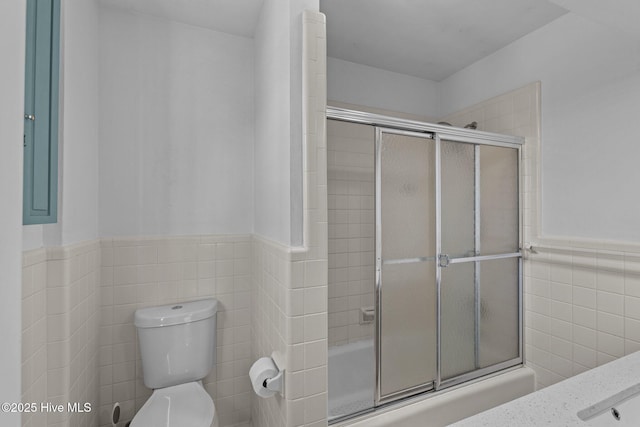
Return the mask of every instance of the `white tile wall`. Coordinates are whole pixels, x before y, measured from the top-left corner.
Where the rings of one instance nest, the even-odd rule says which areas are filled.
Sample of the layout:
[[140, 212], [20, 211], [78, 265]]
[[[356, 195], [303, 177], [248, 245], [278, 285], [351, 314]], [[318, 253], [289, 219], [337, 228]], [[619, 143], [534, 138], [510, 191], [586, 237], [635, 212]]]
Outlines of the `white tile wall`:
[[209, 236], [146, 238], [123, 238], [101, 239], [100, 316], [99, 348], [100, 408], [100, 426], [110, 426], [110, 410], [115, 401], [121, 402], [122, 420], [130, 420], [152, 392], [143, 385], [140, 356], [133, 316], [136, 308], [214, 297], [219, 300], [217, 319], [217, 362], [215, 370], [203, 381], [205, 388], [214, 400], [221, 427], [249, 422], [250, 416], [250, 385], [248, 371], [250, 366], [251, 276], [251, 248], [249, 236]]
[[212, 236], [153, 238], [118, 238], [26, 252], [23, 257], [23, 402], [91, 402], [93, 412], [82, 414], [47, 414], [39, 412], [23, 415], [23, 426], [110, 426], [110, 413], [113, 402], [119, 401], [123, 410], [121, 420], [128, 421], [151, 393], [143, 384], [133, 313], [139, 307], [210, 297], [217, 297], [219, 302], [216, 370], [203, 382], [214, 399], [221, 426], [244, 425], [250, 421], [250, 384], [248, 379], [251, 351], [250, 335], [251, 307], [251, 241], [249, 236]]
[[[302, 340], [290, 338], [286, 356], [290, 363], [290, 390], [287, 394], [287, 426], [321, 427], [327, 425], [327, 390], [328, 304], [328, 240], [326, 114], [327, 77], [326, 72], [326, 17], [321, 13], [306, 11], [303, 15], [303, 127], [305, 146], [304, 173], [304, 249], [292, 252], [291, 292], [303, 292], [305, 304], [302, 316], [293, 317], [291, 324], [293, 332], [302, 325], [303, 331]], [[298, 275], [303, 265], [303, 278]]]
[[374, 280], [375, 245], [374, 241], [375, 219], [374, 133], [372, 127], [368, 126], [335, 121], [329, 121], [327, 125], [328, 147], [327, 165], [329, 256], [329, 345], [334, 346], [373, 337], [373, 322], [360, 324], [361, 308], [374, 307]]
[[[45, 402], [47, 398], [47, 312], [46, 306], [47, 296], [47, 256], [45, 248], [23, 253], [22, 291], [22, 402]], [[22, 425], [28, 427], [46, 425], [46, 413], [37, 412], [35, 413], [23, 413], [22, 418]]]
[[640, 349], [640, 304], [640, 268], [640, 255], [636, 252], [629, 252], [588, 249], [564, 246], [537, 247], [536, 253], [529, 254], [525, 270], [525, 291], [526, 321], [525, 338], [528, 364], [536, 370], [538, 386], [546, 386]]
[[[301, 339], [304, 332], [300, 324], [296, 324], [296, 331], [293, 330], [293, 324], [289, 324], [286, 313], [286, 301], [289, 297], [290, 267], [291, 263], [288, 248], [254, 237], [252, 243], [252, 297], [252, 327], [251, 340], [252, 362], [263, 356], [270, 356], [273, 352], [277, 352], [280, 361], [285, 361], [287, 344], [290, 335]], [[280, 396], [267, 399], [262, 399], [252, 394], [252, 420], [254, 427], [269, 426], [286, 426], [287, 415], [286, 408], [286, 399]], [[288, 369], [285, 375], [286, 385], [291, 384]]]
[[98, 289], [99, 244], [96, 240], [60, 248], [51, 248], [25, 252], [23, 258], [23, 402], [51, 402], [65, 405], [69, 402], [90, 403], [93, 411], [82, 413], [46, 413], [40, 412], [23, 416], [23, 426], [97, 426], [98, 379], [97, 373]]
[[[319, 425], [326, 425], [327, 353], [327, 260], [307, 259], [308, 251], [297, 251], [254, 235], [253, 242], [253, 279], [252, 360], [275, 353], [275, 360], [283, 365], [285, 370], [285, 395], [264, 399], [252, 395], [252, 422], [254, 427], [267, 426], [271, 427]], [[324, 284], [319, 284], [317, 280], [324, 280]]]

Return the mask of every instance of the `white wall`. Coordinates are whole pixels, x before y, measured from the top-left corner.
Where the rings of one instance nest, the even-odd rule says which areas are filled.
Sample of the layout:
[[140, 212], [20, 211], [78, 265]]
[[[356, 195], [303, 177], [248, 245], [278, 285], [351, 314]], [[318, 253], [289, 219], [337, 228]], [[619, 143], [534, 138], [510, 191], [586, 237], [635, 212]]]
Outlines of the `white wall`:
[[23, 226], [23, 249], [27, 250], [44, 246], [66, 245], [98, 238], [98, 33], [98, 8], [96, 0], [64, 0], [61, 7], [60, 84], [59, 170], [58, 181], [58, 222], [55, 224]]
[[63, 51], [62, 72], [63, 80], [61, 88], [62, 110], [61, 118], [62, 122], [62, 161], [60, 165], [62, 172], [60, 185], [62, 189], [60, 210], [61, 228], [61, 246], [98, 238], [98, 119], [99, 115], [98, 96], [98, 16], [99, 8], [96, 0], [68, 0], [63, 3]]
[[[149, 16], [103, 7], [100, 14], [100, 145], [99, 157], [100, 195], [100, 232], [101, 236], [191, 234], [239, 234], [252, 232], [253, 199], [253, 44], [251, 39], [225, 34]], [[288, 189], [288, 185], [278, 185], [278, 189]]]
[[438, 82], [419, 78], [329, 57], [327, 62], [328, 100], [353, 104], [428, 117], [438, 117]]
[[[0, 214], [0, 325], [0, 340], [2, 347], [0, 355], [0, 402], [21, 402], [21, 271], [22, 175], [22, 143], [23, 131], [25, 22], [26, 0], [14, 0], [0, 2], [0, 55], [3, 64], [0, 73], [0, 147], [0, 198], [3, 204]], [[20, 425], [20, 415], [0, 412], [0, 425], [10, 427]]]
[[255, 92], [254, 195], [254, 231], [258, 234], [283, 243], [289, 243], [290, 239], [290, 99], [290, 59], [289, 18], [284, 2], [279, 0], [265, 0], [262, 9], [254, 35], [255, 51]]
[[606, 27], [570, 13], [440, 82], [441, 96], [440, 113], [444, 115], [537, 80], [542, 82], [542, 134], [543, 219], [542, 230], [545, 235], [640, 241], [640, 228], [636, 225], [640, 204], [637, 187], [640, 177], [637, 159], [640, 154], [640, 129], [637, 123], [637, 113], [640, 109], [640, 48], [632, 39], [610, 27]]
[[255, 184], [254, 190], [255, 210], [254, 229], [257, 234], [282, 243], [298, 245], [302, 243], [302, 38], [302, 11], [308, 9], [317, 11], [319, 7], [318, 0], [265, 0], [263, 5], [254, 36], [255, 48], [255, 131], [254, 162]]
[[290, 147], [291, 163], [291, 187], [290, 191], [291, 207], [290, 242], [292, 246], [301, 246], [303, 242], [303, 134], [302, 124], [303, 118], [303, 84], [302, 79], [303, 49], [302, 14], [304, 10], [319, 11], [319, 0], [296, 0], [290, 2], [290, 47], [291, 61], [290, 65], [291, 89], [290, 93], [291, 105], [291, 143]]

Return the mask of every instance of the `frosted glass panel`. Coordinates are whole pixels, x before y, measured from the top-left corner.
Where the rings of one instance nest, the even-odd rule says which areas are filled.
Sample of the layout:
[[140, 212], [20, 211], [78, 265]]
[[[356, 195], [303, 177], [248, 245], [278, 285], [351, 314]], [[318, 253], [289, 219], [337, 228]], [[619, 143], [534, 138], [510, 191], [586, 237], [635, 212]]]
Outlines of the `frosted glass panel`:
[[475, 246], [475, 163], [474, 146], [470, 144], [447, 141], [442, 141], [441, 146], [442, 199], [442, 251], [453, 257], [474, 256]]
[[[442, 179], [442, 252], [448, 254], [451, 259], [493, 254], [510, 253], [519, 251], [518, 153], [516, 149], [442, 141], [441, 153]], [[497, 261], [455, 263], [442, 269], [441, 296], [442, 317], [441, 326], [442, 378], [446, 380], [475, 370], [517, 357], [519, 348], [518, 333], [518, 259], [508, 259]]]
[[[374, 201], [375, 187], [374, 167], [375, 163], [375, 132], [372, 126], [329, 120], [327, 124], [327, 185], [328, 207], [328, 325], [328, 342], [330, 347], [344, 345], [366, 339], [372, 340], [374, 336], [374, 322], [362, 323], [358, 315], [360, 308], [374, 307], [375, 276], [375, 205]], [[371, 369], [372, 378], [375, 371]]]
[[[380, 238], [382, 259], [381, 267], [380, 316], [380, 395], [384, 397], [409, 388], [431, 384], [435, 377], [436, 361], [436, 302], [435, 269], [435, 149], [433, 140], [417, 137], [383, 133], [378, 147], [379, 163], [380, 191], [379, 195], [381, 232]], [[429, 260], [417, 261], [424, 258]]]
[[328, 413], [330, 421], [374, 406], [376, 369], [374, 346], [374, 321], [361, 322], [361, 309], [373, 308], [375, 303], [375, 245], [374, 241], [375, 223], [375, 178], [374, 174], [375, 156], [375, 129], [371, 126], [333, 120], [327, 120], [327, 185], [328, 207]]
[[479, 267], [480, 293], [480, 367], [489, 366], [518, 357], [519, 351], [519, 297], [518, 292], [519, 262], [517, 258], [481, 262]]
[[519, 251], [519, 235], [518, 230], [519, 222], [518, 183], [518, 153], [517, 149], [489, 146], [480, 146], [480, 199], [481, 203], [480, 254], [510, 253]]
[[475, 263], [454, 264], [442, 269], [441, 290], [441, 314], [442, 318], [441, 325], [442, 379], [448, 379], [475, 369], [475, 289], [474, 285]]
[[384, 133], [379, 146], [381, 185], [382, 256], [384, 260], [435, 256], [435, 143], [429, 139]]
[[418, 263], [385, 265], [382, 270], [381, 305], [381, 395], [385, 396], [400, 391], [432, 382], [436, 374], [436, 315], [435, 262], [420, 262]]

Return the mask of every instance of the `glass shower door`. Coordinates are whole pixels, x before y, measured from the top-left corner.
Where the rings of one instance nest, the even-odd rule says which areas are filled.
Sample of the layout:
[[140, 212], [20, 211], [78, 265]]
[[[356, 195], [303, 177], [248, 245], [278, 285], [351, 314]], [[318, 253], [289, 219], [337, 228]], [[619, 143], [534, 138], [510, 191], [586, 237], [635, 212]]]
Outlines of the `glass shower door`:
[[378, 128], [376, 140], [377, 304], [377, 405], [426, 390], [444, 388], [517, 363], [520, 357], [520, 254], [518, 174], [519, 150], [513, 147], [493, 146], [442, 139], [437, 135]]
[[441, 380], [444, 387], [484, 374], [486, 368], [507, 364], [520, 357], [520, 305], [519, 282], [521, 266], [519, 242], [518, 150], [514, 148], [473, 144], [441, 140], [441, 252], [439, 256], [441, 325], [440, 338]]
[[520, 220], [519, 169], [521, 142], [516, 137], [472, 131], [336, 109], [335, 118], [327, 126], [328, 139], [329, 329], [329, 422], [338, 422], [398, 400], [425, 392], [441, 390], [522, 363], [522, 273]]
[[436, 340], [437, 322], [435, 273], [436, 245], [436, 153], [434, 141], [426, 134], [377, 128], [376, 182], [377, 190], [376, 210], [377, 234], [376, 248], [378, 324], [377, 381], [377, 404], [433, 388], [436, 372]]

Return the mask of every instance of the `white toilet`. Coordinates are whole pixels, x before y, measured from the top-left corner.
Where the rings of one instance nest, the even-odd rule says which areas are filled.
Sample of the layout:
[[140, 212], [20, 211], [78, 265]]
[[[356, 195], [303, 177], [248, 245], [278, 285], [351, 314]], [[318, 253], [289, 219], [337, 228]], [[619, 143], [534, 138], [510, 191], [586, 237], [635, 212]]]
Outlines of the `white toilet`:
[[130, 427], [218, 427], [218, 419], [213, 401], [202, 385], [201, 380], [206, 377], [216, 364], [216, 321], [217, 299], [204, 300], [140, 309], [135, 312], [135, 325], [137, 329], [142, 361], [144, 384], [154, 391], [132, 420]]

